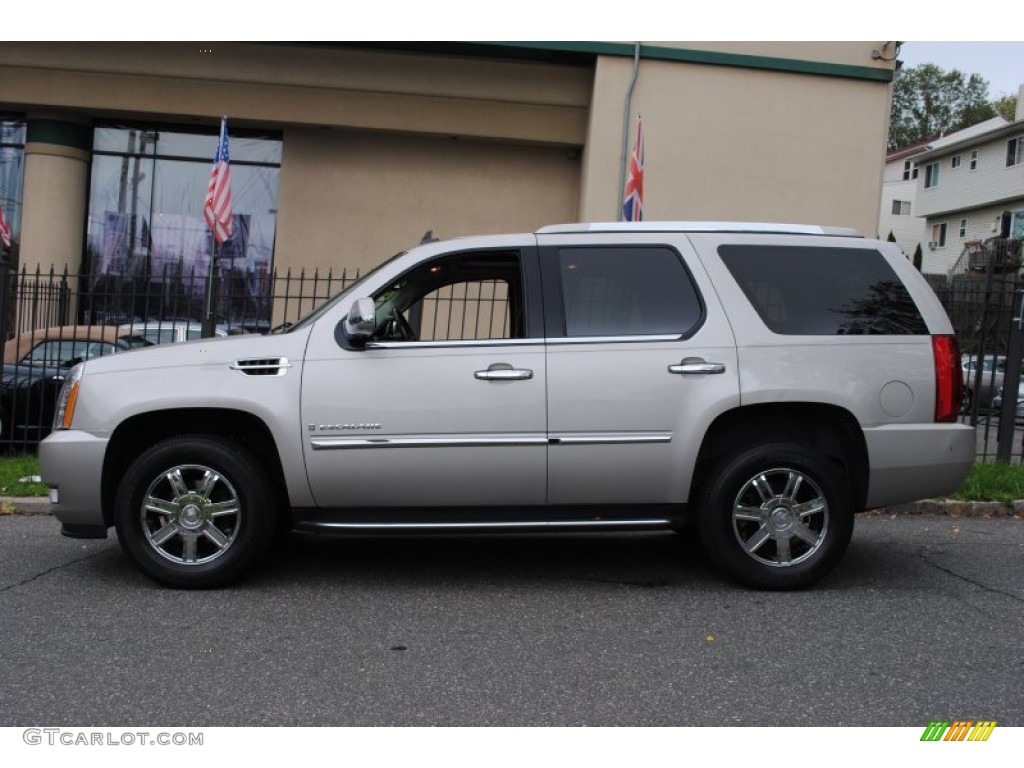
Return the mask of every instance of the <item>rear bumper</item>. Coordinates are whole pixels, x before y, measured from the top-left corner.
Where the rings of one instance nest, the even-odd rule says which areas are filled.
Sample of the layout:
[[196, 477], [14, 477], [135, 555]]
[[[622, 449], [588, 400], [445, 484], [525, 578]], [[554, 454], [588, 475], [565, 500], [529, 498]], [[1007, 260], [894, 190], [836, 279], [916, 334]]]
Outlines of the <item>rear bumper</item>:
[[103, 462], [108, 440], [85, 432], [70, 430], [53, 433], [39, 445], [40, 470], [43, 481], [51, 490], [51, 512], [62, 524], [62, 532], [73, 537], [82, 537], [87, 531], [90, 538], [97, 537], [99, 530], [107, 527], [103, 516], [101, 490]]
[[893, 424], [864, 430], [870, 469], [870, 479], [867, 500], [868, 508], [945, 496], [955, 491], [967, 476], [975, 460], [976, 440], [974, 428], [963, 424]]

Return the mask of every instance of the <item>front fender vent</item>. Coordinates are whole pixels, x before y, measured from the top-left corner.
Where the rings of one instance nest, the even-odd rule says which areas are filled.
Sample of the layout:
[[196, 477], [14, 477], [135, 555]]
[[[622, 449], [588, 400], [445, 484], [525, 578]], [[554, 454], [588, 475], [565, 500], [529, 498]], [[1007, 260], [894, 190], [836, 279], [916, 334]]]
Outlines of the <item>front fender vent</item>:
[[274, 358], [258, 358], [238, 360], [231, 364], [230, 368], [238, 371], [245, 375], [254, 376], [283, 376], [291, 366], [286, 357], [276, 357]]

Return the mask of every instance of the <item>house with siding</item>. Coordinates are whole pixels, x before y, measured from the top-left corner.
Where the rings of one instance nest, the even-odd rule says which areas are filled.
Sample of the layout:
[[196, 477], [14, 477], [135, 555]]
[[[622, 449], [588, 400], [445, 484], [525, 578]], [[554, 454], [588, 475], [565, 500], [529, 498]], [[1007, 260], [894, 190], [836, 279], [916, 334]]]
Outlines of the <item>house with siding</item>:
[[949, 274], [981, 269], [993, 258], [1006, 268], [1016, 268], [1020, 263], [1020, 247], [1024, 234], [1024, 104], [1019, 96], [1015, 121], [994, 127], [982, 133], [943, 144], [917, 155], [916, 214], [925, 219], [923, 272]]
[[[919, 158], [926, 153], [940, 150], [944, 147], [982, 135], [1009, 124], [1003, 117], [996, 117], [981, 123], [935, 139], [924, 140], [902, 148], [891, 150], [887, 153], [884, 171], [878, 231], [878, 236], [884, 240], [891, 232], [897, 243], [908, 257], [912, 257], [919, 244], [925, 251], [931, 239], [926, 220], [919, 211], [918, 196]], [[925, 265], [930, 264], [926, 254]]]

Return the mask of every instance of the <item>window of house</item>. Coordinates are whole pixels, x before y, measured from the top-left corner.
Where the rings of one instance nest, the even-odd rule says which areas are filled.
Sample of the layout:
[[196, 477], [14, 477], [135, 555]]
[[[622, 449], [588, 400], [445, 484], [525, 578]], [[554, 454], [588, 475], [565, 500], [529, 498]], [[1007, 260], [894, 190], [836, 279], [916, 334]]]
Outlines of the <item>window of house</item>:
[[904, 162], [903, 180], [907, 180], [916, 179], [918, 176], [918, 170], [916, 162], [909, 160]]
[[1007, 147], [1006, 166], [1012, 166], [1024, 162], [1024, 136], [1018, 136], [1008, 142]]
[[942, 247], [946, 246], [947, 222], [933, 225], [932, 230], [932, 239], [931, 241], [934, 247]]
[[951, 157], [951, 168], [955, 169], [961, 167], [962, 161], [962, 154], [957, 154]]
[[925, 188], [932, 188], [938, 185], [939, 179], [939, 163], [932, 163], [926, 166], [925, 183]]
[[561, 248], [559, 254], [566, 335], [572, 337], [596, 337], [686, 334], [696, 329], [703, 315], [703, 307], [688, 272], [676, 252], [666, 247], [636, 247]]
[[968, 219], [962, 218], [959, 223], [958, 238], [962, 239], [966, 238], [967, 234], [968, 223]]
[[911, 213], [911, 202], [909, 201], [893, 200], [892, 205], [892, 214], [895, 215], [909, 216]]
[[978, 149], [972, 149], [970, 154], [969, 169], [972, 170], [976, 170], [978, 165], [979, 151]]

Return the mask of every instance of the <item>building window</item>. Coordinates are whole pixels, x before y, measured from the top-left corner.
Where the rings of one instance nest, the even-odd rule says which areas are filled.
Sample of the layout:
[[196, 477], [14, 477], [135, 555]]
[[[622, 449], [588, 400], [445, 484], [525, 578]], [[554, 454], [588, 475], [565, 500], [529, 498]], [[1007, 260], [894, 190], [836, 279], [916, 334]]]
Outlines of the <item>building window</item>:
[[962, 218], [960, 221], [958, 233], [958, 238], [962, 239], [966, 238], [967, 234], [968, 222], [968, 218]]
[[932, 163], [926, 166], [925, 183], [925, 188], [932, 188], [938, 186], [939, 176], [939, 163]]
[[24, 147], [26, 135], [26, 125], [24, 121], [0, 114], [0, 208], [10, 232], [11, 245], [8, 249], [0, 239], [0, 254], [6, 256], [10, 264], [16, 264], [20, 241], [20, 232], [24, 171]]
[[909, 201], [893, 200], [892, 205], [892, 214], [895, 215], [909, 216], [911, 212], [911, 202]]
[[1024, 162], [1024, 136], [1019, 136], [1008, 141], [1007, 148], [1006, 165], [1007, 167], [1019, 164]]
[[[217, 125], [198, 131], [180, 126], [100, 125], [94, 129], [85, 264], [89, 274], [90, 303], [82, 310], [92, 322], [124, 322], [172, 316], [200, 320], [205, 314], [205, 297], [211, 269], [217, 281], [217, 322], [260, 325], [269, 322], [269, 288], [272, 269], [282, 142], [277, 136], [229, 129], [233, 235], [216, 249], [204, 216], [204, 205], [218, 134]], [[130, 283], [132, 291], [119, 290]]]
[[904, 162], [903, 180], [917, 179], [918, 175], [918, 170], [916, 162], [909, 160]]
[[943, 222], [944, 223], [932, 225], [932, 236], [931, 241], [929, 244], [932, 249], [937, 248], [945, 247], [946, 243], [947, 223]]
[[978, 149], [972, 149], [970, 155], [969, 170], [976, 170], [978, 165], [979, 151]]
[[957, 154], [951, 157], [951, 168], [955, 169], [961, 167], [962, 161], [962, 154]]

